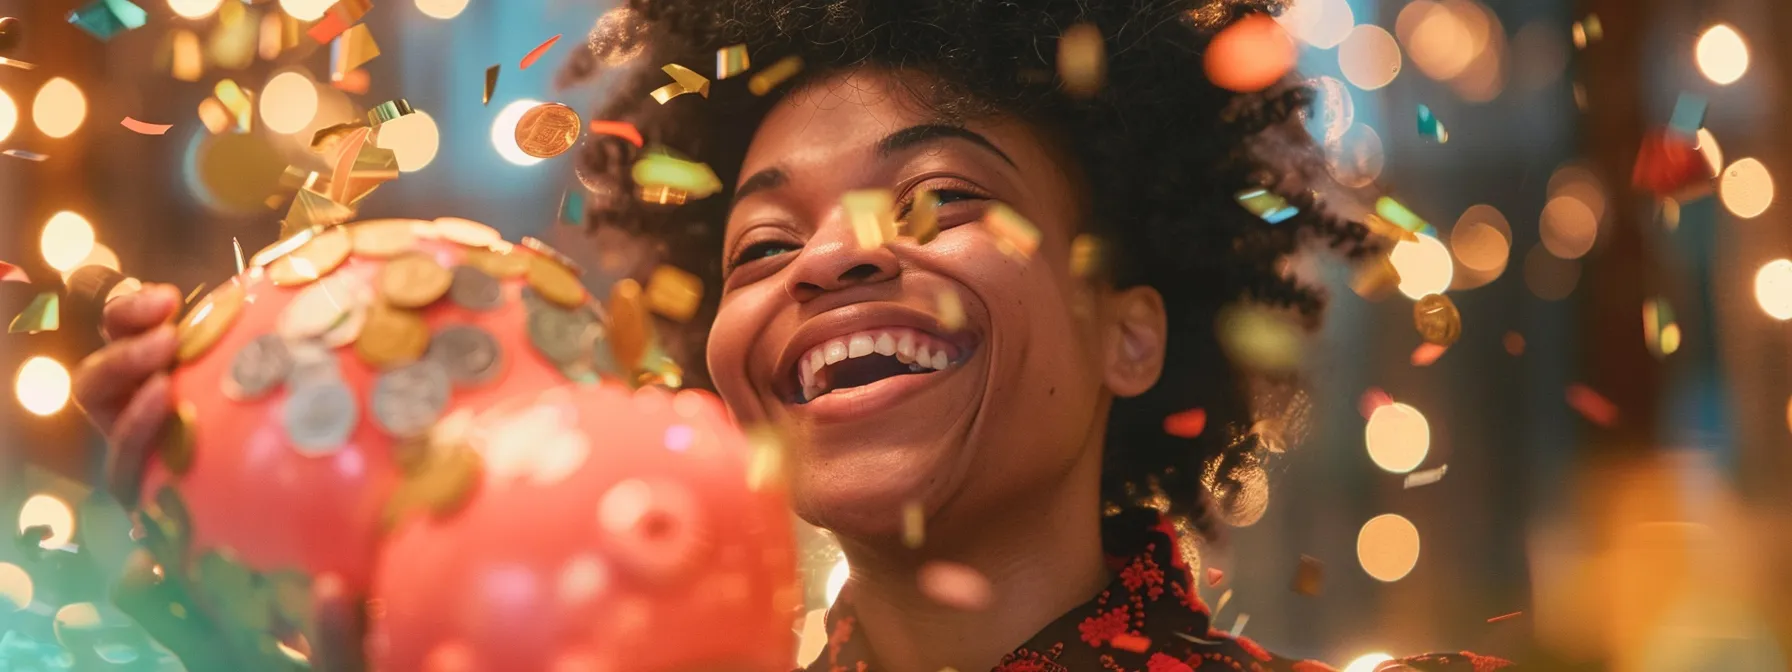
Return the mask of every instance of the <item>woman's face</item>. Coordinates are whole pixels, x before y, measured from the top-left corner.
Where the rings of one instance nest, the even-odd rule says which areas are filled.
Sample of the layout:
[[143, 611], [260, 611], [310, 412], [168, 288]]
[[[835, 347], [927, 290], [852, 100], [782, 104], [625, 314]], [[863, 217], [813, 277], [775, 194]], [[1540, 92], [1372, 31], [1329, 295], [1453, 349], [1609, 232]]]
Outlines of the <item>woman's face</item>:
[[[899, 533], [904, 505], [915, 501], [928, 513], [930, 534], [945, 518], [940, 512], [981, 514], [1054, 495], [1077, 466], [1094, 464], [1105, 412], [1104, 302], [1070, 271], [1070, 247], [1083, 213], [1078, 183], [1061, 154], [1025, 123], [996, 120], [957, 125], [942, 123], [909, 95], [901, 73], [863, 68], [823, 78], [789, 95], [767, 116], [749, 147], [726, 231], [723, 292], [707, 355], [717, 390], [743, 425], [774, 424], [784, 436], [793, 502], [803, 518], [851, 537], [872, 538]], [[938, 195], [939, 236], [925, 245], [905, 236], [883, 246], [860, 246], [841, 199], [847, 191], [888, 189], [903, 213], [923, 188]], [[1008, 205], [1039, 229], [1039, 247], [1030, 259], [1005, 251], [993, 229], [978, 221], [996, 201]], [[950, 324], [946, 303], [962, 306], [962, 324]]]

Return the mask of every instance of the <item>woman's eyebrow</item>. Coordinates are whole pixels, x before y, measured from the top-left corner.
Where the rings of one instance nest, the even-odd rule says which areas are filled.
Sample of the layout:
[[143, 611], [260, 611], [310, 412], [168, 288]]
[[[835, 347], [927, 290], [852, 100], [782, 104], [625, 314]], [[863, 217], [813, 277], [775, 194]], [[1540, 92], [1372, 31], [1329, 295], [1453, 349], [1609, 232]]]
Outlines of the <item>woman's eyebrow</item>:
[[735, 191], [734, 201], [738, 202], [753, 193], [783, 186], [787, 180], [787, 176], [781, 169], [774, 167], [759, 171], [743, 181]]
[[885, 137], [878, 143], [877, 152], [879, 156], [885, 158], [897, 152], [940, 139], [959, 139], [964, 140], [993, 153], [1012, 166], [1016, 166], [1015, 162], [1004, 152], [983, 135], [962, 127], [943, 124], [922, 124], [899, 130]]

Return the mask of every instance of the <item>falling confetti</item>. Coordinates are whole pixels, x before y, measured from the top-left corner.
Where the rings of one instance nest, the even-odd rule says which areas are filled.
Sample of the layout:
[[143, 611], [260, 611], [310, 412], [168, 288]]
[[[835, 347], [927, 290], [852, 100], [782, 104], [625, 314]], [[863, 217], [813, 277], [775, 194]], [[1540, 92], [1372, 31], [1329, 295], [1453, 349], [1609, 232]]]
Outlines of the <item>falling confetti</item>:
[[1172, 436], [1187, 439], [1192, 439], [1201, 435], [1204, 431], [1207, 420], [1207, 414], [1204, 408], [1193, 408], [1167, 415], [1163, 424], [1164, 432]]
[[716, 80], [723, 80], [743, 73], [750, 69], [750, 60], [747, 45], [743, 44], [738, 44], [716, 50]]
[[1423, 343], [1416, 347], [1410, 356], [1410, 364], [1415, 367], [1426, 367], [1432, 365], [1447, 352], [1449, 347], [1431, 343]]
[[1113, 636], [1109, 641], [1109, 645], [1114, 648], [1137, 653], [1144, 653], [1150, 648], [1151, 639], [1144, 636], [1127, 633], [1120, 633]]
[[584, 216], [586, 210], [584, 196], [582, 192], [576, 188], [570, 188], [563, 193], [557, 219], [561, 224], [570, 225], [581, 225], [584, 221]]
[[758, 96], [763, 96], [787, 80], [801, 72], [804, 64], [801, 58], [796, 56], [788, 56], [776, 62], [771, 66], [759, 72], [749, 79], [748, 86], [750, 92]]
[[1229, 637], [1236, 638], [1240, 637], [1244, 629], [1250, 618], [1249, 614], [1241, 613], [1228, 633]]
[[962, 302], [958, 294], [950, 289], [940, 291], [936, 300], [941, 324], [947, 331], [957, 331], [965, 325], [966, 318]]
[[341, 35], [362, 19], [371, 8], [371, 0], [341, 0], [329, 8], [323, 17], [315, 23], [306, 34], [319, 44], [325, 44]]
[[1217, 616], [1229, 602], [1233, 594], [1233, 589], [1228, 589], [1222, 593], [1220, 597], [1215, 604], [1210, 618]]
[[1401, 203], [1391, 197], [1384, 196], [1377, 199], [1375, 206], [1375, 214], [1388, 222], [1392, 223], [1406, 231], [1415, 234], [1422, 233], [1431, 226], [1411, 210]]
[[896, 231], [894, 196], [888, 189], [851, 190], [841, 195], [841, 205], [846, 214], [858, 245], [862, 249], [873, 249], [885, 245], [894, 238]]
[[144, 135], [163, 135], [169, 130], [173, 128], [173, 124], [157, 124], [141, 121], [128, 116], [122, 119], [120, 123], [124, 127], [136, 133]]
[[1282, 25], [1266, 14], [1254, 13], [1234, 21], [1213, 38], [1204, 55], [1204, 69], [1208, 79], [1221, 88], [1243, 93], [1257, 92], [1276, 84], [1294, 67], [1298, 54], [1294, 43]]
[[911, 500], [903, 505], [903, 542], [905, 547], [912, 549], [917, 549], [924, 545], [925, 537], [925, 515], [924, 510], [920, 502]]
[[21, 333], [32, 334], [49, 331], [56, 331], [60, 325], [59, 296], [54, 292], [45, 292], [37, 295], [24, 311], [19, 314], [9, 325], [9, 333]]
[[47, 160], [50, 156], [25, 150], [13, 149], [8, 149], [0, 152], [0, 154], [11, 157], [36, 162], [41, 162]]
[[1036, 252], [1040, 239], [1040, 233], [1034, 225], [1005, 204], [996, 203], [985, 212], [982, 221], [997, 238], [998, 244], [1005, 253], [1022, 258], [1029, 258]]
[[676, 189], [692, 198], [704, 198], [719, 192], [722, 187], [720, 180], [706, 164], [679, 159], [661, 151], [649, 151], [632, 166], [631, 175], [635, 183], [644, 187], [652, 187]]
[[591, 134], [612, 136], [626, 140], [638, 148], [643, 146], [644, 142], [643, 138], [636, 126], [630, 122], [618, 121], [594, 120], [589, 122], [588, 129]]
[[1420, 103], [1417, 107], [1417, 130], [1420, 136], [1437, 142], [1441, 144], [1449, 142], [1449, 135], [1443, 124], [1437, 119], [1429, 107]]
[[1223, 570], [1213, 567], [1209, 567], [1205, 569], [1205, 578], [1207, 586], [1214, 587], [1224, 580], [1225, 574]]
[[1596, 391], [1583, 384], [1571, 384], [1566, 391], [1567, 404], [1590, 422], [1601, 427], [1609, 427], [1616, 423], [1619, 412], [1617, 406]]
[[539, 45], [530, 51], [520, 62], [519, 69], [526, 70], [544, 55], [548, 51], [561, 39], [562, 35], [557, 34]]
[[375, 106], [367, 112], [368, 124], [375, 128], [382, 124], [416, 112], [405, 99], [394, 99]]
[[1099, 28], [1092, 24], [1083, 23], [1075, 25], [1064, 31], [1059, 40], [1057, 60], [1057, 70], [1065, 92], [1073, 97], [1086, 98], [1094, 96], [1105, 84], [1107, 63], [1104, 39]]
[[370, 30], [365, 24], [357, 24], [346, 31], [331, 44], [331, 81], [343, 81], [351, 72], [380, 55], [381, 51]]
[[1571, 31], [1573, 41], [1576, 47], [1582, 49], [1601, 40], [1603, 36], [1603, 28], [1599, 18], [1596, 14], [1589, 14], [1586, 18], [1573, 24]]
[[677, 64], [667, 64], [661, 69], [675, 81], [651, 92], [650, 96], [663, 105], [673, 99], [686, 94], [695, 93], [705, 98], [709, 96], [710, 83], [708, 79], [684, 66]]
[[1403, 481], [1403, 489], [1412, 489], [1436, 483], [1444, 477], [1449, 465], [1442, 465], [1436, 468], [1407, 474]]
[[28, 275], [18, 266], [5, 262], [0, 262], [0, 283], [11, 282], [29, 283]]
[[1517, 618], [1523, 615], [1524, 611], [1517, 611], [1489, 618], [1486, 622], [1490, 624], [1512, 619]]
[[1526, 346], [1526, 341], [1522, 334], [1515, 331], [1509, 331], [1503, 337], [1502, 342], [1505, 349], [1508, 354], [1515, 357], [1520, 356], [1524, 353]]
[[1280, 223], [1298, 214], [1300, 210], [1291, 206], [1284, 198], [1265, 189], [1258, 188], [1239, 192], [1235, 199], [1247, 210], [1272, 225]]
[[498, 82], [501, 68], [501, 64], [496, 64], [487, 68], [485, 72], [484, 86], [482, 100], [482, 105], [489, 105]]
[[232, 79], [222, 79], [214, 87], [214, 97], [229, 114], [238, 132], [246, 133], [252, 130], [254, 107], [250, 94]]
[[28, 71], [33, 70], [37, 67], [35, 64], [18, 60], [0, 57], [0, 65]]
[[245, 266], [243, 250], [239, 240], [233, 236], [232, 242], [234, 251], [237, 274], [242, 274], [245, 270]]
[[645, 290], [647, 305], [653, 312], [678, 322], [689, 320], [698, 310], [702, 296], [702, 282], [697, 276], [671, 265], [659, 265], [651, 274]]
[[1091, 234], [1080, 234], [1071, 242], [1070, 269], [1072, 276], [1082, 279], [1087, 279], [1093, 277], [1101, 271], [1103, 257], [1101, 239]]
[[1317, 559], [1304, 554], [1299, 557], [1299, 562], [1291, 584], [1291, 589], [1298, 594], [1309, 597], [1316, 597], [1322, 592], [1324, 575], [1323, 570], [1323, 564]]
[[1371, 387], [1364, 391], [1359, 400], [1358, 409], [1361, 416], [1366, 420], [1373, 416], [1375, 410], [1395, 402], [1390, 395], [1379, 387]]
[[937, 237], [939, 232], [937, 209], [939, 203], [935, 194], [931, 190], [921, 189], [915, 196], [908, 213], [902, 224], [904, 234], [915, 239], [919, 244], [927, 244]]
[[127, 0], [95, 0], [71, 12], [67, 16], [68, 22], [102, 41], [108, 41], [118, 34], [141, 27], [147, 23], [147, 12], [137, 5]]
[[1688, 92], [1682, 92], [1677, 99], [1670, 117], [1669, 128], [1673, 131], [1687, 137], [1694, 137], [1704, 125], [1709, 105], [1708, 99], [1704, 96]]

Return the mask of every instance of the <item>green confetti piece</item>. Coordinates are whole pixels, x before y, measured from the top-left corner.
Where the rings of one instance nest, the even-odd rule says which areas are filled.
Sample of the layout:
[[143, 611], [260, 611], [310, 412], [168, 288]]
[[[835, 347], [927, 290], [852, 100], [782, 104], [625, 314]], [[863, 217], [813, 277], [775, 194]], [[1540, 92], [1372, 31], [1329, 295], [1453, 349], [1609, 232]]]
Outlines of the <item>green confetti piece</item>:
[[582, 225], [584, 221], [585, 205], [584, 197], [577, 188], [569, 189], [563, 194], [558, 215], [560, 223], [568, 225]]
[[141, 27], [147, 23], [147, 12], [128, 0], [95, 0], [67, 14], [68, 22], [103, 41], [108, 41], [118, 34]]
[[1428, 106], [1421, 104], [1417, 106], [1417, 131], [1422, 136], [1440, 143], [1447, 143], [1450, 135]]
[[645, 187], [668, 187], [686, 192], [690, 198], [701, 199], [719, 192], [722, 187], [720, 180], [707, 164], [678, 159], [660, 150], [652, 150], [635, 163], [631, 172], [636, 184]]
[[1299, 209], [1293, 207], [1281, 196], [1264, 189], [1252, 189], [1240, 192], [1236, 196], [1237, 201], [1246, 209], [1270, 224], [1279, 224], [1299, 213]]
[[1427, 222], [1405, 206], [1392, 198], [1384, 196], [1378, 199], [1375, 204], [1375, 211], [1378, 216], [1408, 231], [1416, 233], [1424, 231], [1430, 226]]
[[59, 296], [53, 292], [45, 292], [35, 297], [31, 304], [10, 323], [9, 333], [24, 333], [31, 334], [58, 330], [60, 322], [59, 309]]

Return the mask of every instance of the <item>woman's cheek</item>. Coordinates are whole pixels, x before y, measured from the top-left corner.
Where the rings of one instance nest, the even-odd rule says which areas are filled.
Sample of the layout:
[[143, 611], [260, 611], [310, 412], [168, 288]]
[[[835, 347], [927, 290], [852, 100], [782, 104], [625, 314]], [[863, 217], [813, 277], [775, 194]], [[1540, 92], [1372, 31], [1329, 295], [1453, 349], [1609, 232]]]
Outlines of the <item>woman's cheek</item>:
[[751, 371], [755, 348], [765, 331], [767, 305], [759, 287], [749, 287], [738, 290], [723, 299], [711, 328], [706, 356], [709, 369], [717, 391], [731, 412], [741, 421], [756, 419], [761, 413]]

